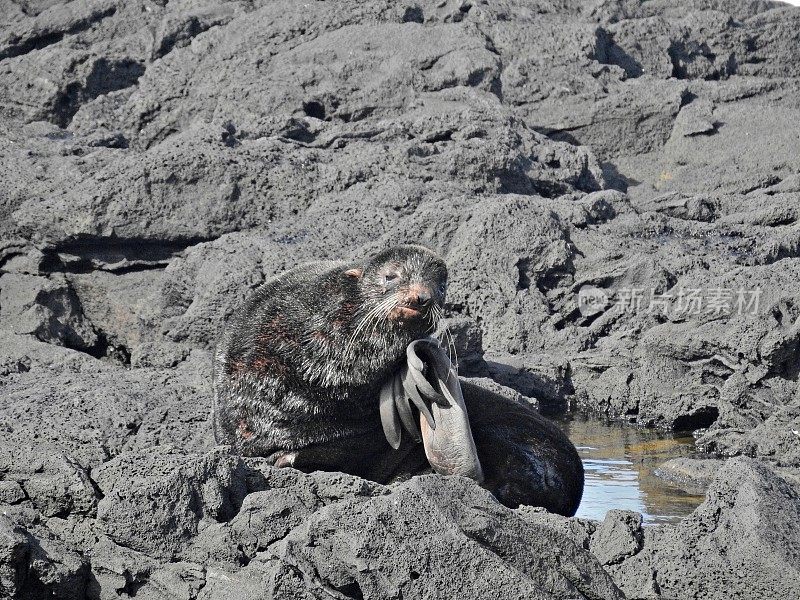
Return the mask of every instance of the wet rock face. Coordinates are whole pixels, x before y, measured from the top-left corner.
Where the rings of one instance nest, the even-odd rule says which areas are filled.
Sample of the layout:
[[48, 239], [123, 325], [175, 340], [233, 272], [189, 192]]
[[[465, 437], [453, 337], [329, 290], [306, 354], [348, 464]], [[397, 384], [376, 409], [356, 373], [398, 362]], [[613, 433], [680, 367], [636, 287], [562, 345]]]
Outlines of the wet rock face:
[[[800, 271], [799, 10], [763, 0], [441, 2], [296, 2], [0, 0], [0, 567], [0, 595], [22, 598], [216, 597], [427, 597], [476, 590], [479, 597], [716, 597], [709, 573], [746, 573], [752, 588], [727, 585], [728, 597], [797, 597], [794, 578], [769, 583], [772, 574], [791, 574], [798, 534], [789, 521], [797, 497], [760, 462], [735, 461], [723, 470], [691, 525], [643, 530], [635, 514], [613, 513], [601, 524], [504, 509], [468, 482], [424, 478], [385, 488], [347, 477], [279, 472], [214, 451], [209, 428], [210, 358], [219, 327], [244, 296], [264, 280], [306, 260], [365, 256], [394, 243], [425, 242], [446, 257], [450, 271], [446, 327], [461, 361], [461, 374], [514, 399], [554, 411], [572, 402], [641, 425], [700, 431], [698, 446], [724, 457], [744, 455], [769, 463], [791, 482], [800, 466], [800, 325]], [[671, 468], [679, 481], [711, 477], [684, 463]]]
[[[679, 523], [643, 528], [640, 514], [628, 511], [610, 510], [602, 522], [565, 518], [527, 509], [518, 510], [526, 520], [559, 530], [581, 547], [586, 548], [601, 564], [627, 598], [655, 599], [660, 598], [778, 598], [796, 596], [800, 587], [800, 546], [796, 520], [800, 506], [796, 475], [780, 474], [761, 461], [741, 457], [729, 460], [722, 466], [716, 461], [712, 461], [715, 472], [704, 502], [688, 517]], [[696, 474], [704, 470], [697, 466], [675, 464], [670, 470]]]
[[[495, 501], [490, 494], [467, 479], [424, 476], [388, 488], [339, 473], [303, 474], [288, 468], [280, 470], [217, 451], [203, 456], [166, 448], [159, 452], [124, 453], [94, 472], [104, 497], [99, 503], [94, 531], [99, 540], [92, 550], [92, 573], [101, 598], [109, 586], [137, 588], [137, 596], [218, 598], [239, 597], [317, 597], [324, 594], [376, 598], [449, 596], [469, 587], [480, 597], [496, 597], [497, 589], [512, 596], [560, 598], [623, 598], [598, 561], [558, 530], [527, 521]], [[183, 595], [168, 586], [170, 582], [191, 590]]]
[[[705, 502], [689, 517], [680, 523], [666, 527], [644, 529], [642, 550], [609, 570], [621, 589], [630, 597], [638, 597], [642, 580], [651, 582], [653, 591], [663, 597], [740, 598], [754, 597], [773, 598], [796, 595], [800, 589], [800, 546], [798, 542], [797, 519], [800, 514], [800, 498], [797, 487], [787, 482], [764, 464], [751, 459], [737, 458], [729, 461], [716, 477], [708, 491]], [[653, 594], [643, 597], [660, 597]]]

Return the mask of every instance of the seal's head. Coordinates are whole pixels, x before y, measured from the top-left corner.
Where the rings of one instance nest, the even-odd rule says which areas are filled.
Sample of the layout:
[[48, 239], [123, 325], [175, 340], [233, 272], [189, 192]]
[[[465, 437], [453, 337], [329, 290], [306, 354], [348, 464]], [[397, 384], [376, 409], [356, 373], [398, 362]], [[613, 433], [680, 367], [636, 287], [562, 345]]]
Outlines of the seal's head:
[[433, 331], [443, 312], [447, 280], [447, 269], [443, 260], [434, 252], [422, 246], [414, 245], [401, 245], [384, 250], [368, 260], [363, 267], [357, 267], [347, 270], [346, 275], [358, 279], [364, 307], [368, 314], [374, 314], [377, 318], [419, 335]]

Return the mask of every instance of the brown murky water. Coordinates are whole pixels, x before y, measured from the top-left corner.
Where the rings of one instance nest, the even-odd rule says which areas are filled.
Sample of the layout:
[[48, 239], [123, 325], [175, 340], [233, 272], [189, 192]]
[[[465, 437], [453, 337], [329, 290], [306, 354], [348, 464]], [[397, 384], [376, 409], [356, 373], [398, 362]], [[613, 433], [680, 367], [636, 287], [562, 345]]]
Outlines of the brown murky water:
[[602, 520], [609, 509], [633, 510], [642, 513], [645, 524], [657, 524], [677, 521], [692, 512], [703, 500], [703, 496], [690, 495], [655, 476], [653, 471], [665, 461], [673, 457], [691, 456], [696, 452], [693, 439], [689, 433], [674, 433], [644, 429], [629, 425], [604, 421], [594, 417], [578, 414], [570, 414], [553, 418], [577, 447], [585, 467], [585, 488], [583, 498], [576, 516]]

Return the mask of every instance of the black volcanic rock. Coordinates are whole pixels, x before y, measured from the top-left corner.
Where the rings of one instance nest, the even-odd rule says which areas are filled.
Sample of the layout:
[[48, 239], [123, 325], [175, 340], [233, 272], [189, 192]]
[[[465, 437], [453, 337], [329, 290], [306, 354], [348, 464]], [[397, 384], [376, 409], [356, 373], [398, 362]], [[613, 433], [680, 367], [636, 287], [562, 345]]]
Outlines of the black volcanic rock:
[[97, 530], [112, 541], [105, 546], [122, 561], [140, 562], [137, 553], [155, 560], [142, 577], [142, 593], [164, 592], [156, 574], [177, 564], [200, 575], [207, 598], [266, 594], [278, 597], [360, 593], [373, 598], [451, 596], [468, 589], [482, 599], [498, 594], [547, 598], [623, 598], [597, 561], [564, 535], [545, 526], [526, 522], [469, 480], [428, 475], [386, 488], [343, 474], [317, 473], [306, 475], [290, 469], [279, 470], [217, 451], [198, 456], [166, 448], [161, 452], [124, 453], [94, 472], [104, 497], [98, 506]]
[[[800, 496], [797, 488], [782, 479], [766, 465], [752, 459], [739, 458], [730, 460], [718, 474], [708, 491], [705, 502], [690, 516], [678, 524], [642, 530], [642, 549], [608, 570], [628, 597], [766, 598], [794, 597], [800, 592], [800, 532], [797, 525], [800, 514]], [[652, 593], [642, 594], [642, 582], [650, 582]]]
[[[799, 466], [800, 256], [800, 75], [799, 10], [764, 0], [559, 1], [323, 2], [188, 0], [0, 0], [0, 510], [0, 595], [21, 598], [445, 597], [459, 595], [559, 598], [797, 597], [796, 471]], [[613, 512], [601, 523], [502, 508], [470, 482], [428, 476], [387, 487], [335, 474], [280, 472], [213, 448], [210, 430], [210, 356], [221, 322], [252, 288], [304, 260], [361, 256], [399, 242], [425, 242], [446, 256], [451, 271], [447, 315], [465, 374], [511, 397], [552, 410], [573, 404], [639, 425], [698, 431], [698, 448], [733, 460], [719, 473], [703, 506], [683, 524], [643, 529], [635, 513]], [[577, 298], [584, 287], [606, 299], [597, 311], [585, 312]], [[702, 309], [686, 311], [685, 293], [701, 289]], [[759, 301], [737, 310], [739, 293]], [[640, 293], [638, 309], [622, 302]]]

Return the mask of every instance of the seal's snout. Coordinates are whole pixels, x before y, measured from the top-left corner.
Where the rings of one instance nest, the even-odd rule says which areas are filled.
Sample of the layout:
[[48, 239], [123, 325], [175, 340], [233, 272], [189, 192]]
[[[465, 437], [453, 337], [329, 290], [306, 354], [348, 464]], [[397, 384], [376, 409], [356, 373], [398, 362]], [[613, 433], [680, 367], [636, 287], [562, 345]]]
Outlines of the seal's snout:
[[414, 285], [410, 286], [407, 297], [407, 302], [411, 307], [418, 308], [424, 308], [430, 305], [432, 300], [432, 291], [426, 286], [418, 284]]
[[408, 288], [400, 291], [397, 304], [390, 314], [390, 318], [401, 319], [414, 319], [419, 318], [428, 313], [428, 311], [433, 301], [433, 294], [430, 288], [423, 284], [411, 284]]

